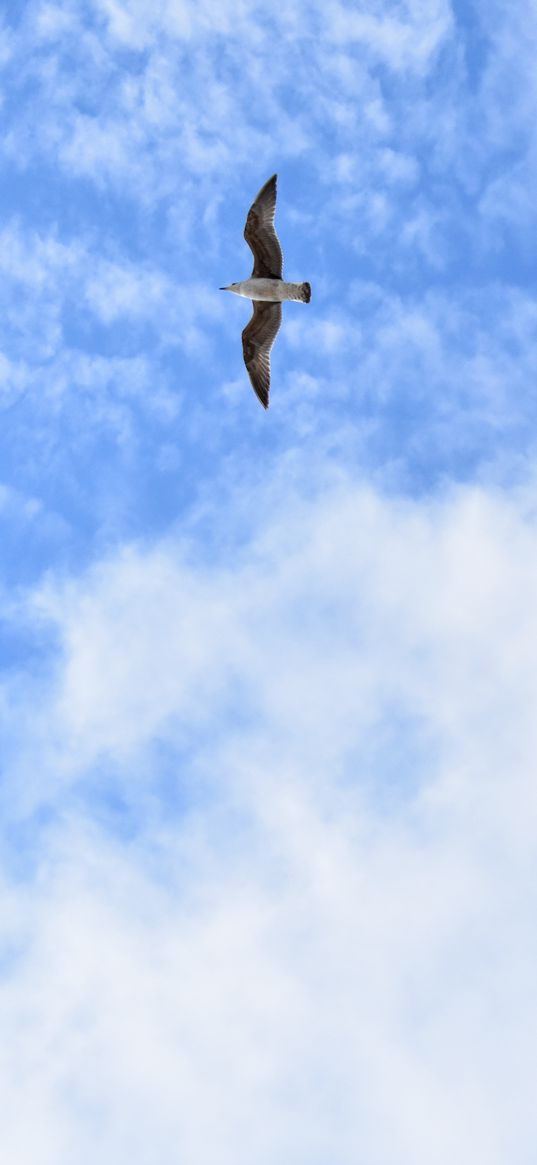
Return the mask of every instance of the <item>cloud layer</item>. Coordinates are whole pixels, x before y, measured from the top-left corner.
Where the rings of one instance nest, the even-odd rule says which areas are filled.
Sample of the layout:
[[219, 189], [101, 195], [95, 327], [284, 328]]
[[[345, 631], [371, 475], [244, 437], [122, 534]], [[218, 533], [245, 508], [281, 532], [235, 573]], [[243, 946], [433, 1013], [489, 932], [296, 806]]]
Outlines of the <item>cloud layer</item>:
[[[3, 919], [11, 943], [4, 974], [6, 1041], [3, 1066], [14, 1160], [53, 1161], [54, 1155], [142, 1161], [166, 1155], [170, 1141], [187, 1161], [226, 1160], [285, 1155], [317, 1159], [428, 1162], [434, 1143], [436, 1161], [499, 1161], [506, 1152], [522, 1162], [533, 1135], [526, 1081], [531, 1080], [533, 987], [532, 960], [533, 790], [536, 554], [533, 516], [482, 491], [461, 489], [425, 505], [382, 498], [363, 485], [344, 479], [313, 503], [284, 483], [272, 518], [240, 552], [208, 567], [171, 543], [124, 551], [66, 588], [49, 584], [36, 606], [41, 619], [53, 620], [63, 648], [47, 701], [30, 730], [37, 776], [17, 812], [33, 818], [20, 885], [7, 891]], [[21, 1119], [17, 1073], [27, 1078], [46, 1132], [46, 1151]]]

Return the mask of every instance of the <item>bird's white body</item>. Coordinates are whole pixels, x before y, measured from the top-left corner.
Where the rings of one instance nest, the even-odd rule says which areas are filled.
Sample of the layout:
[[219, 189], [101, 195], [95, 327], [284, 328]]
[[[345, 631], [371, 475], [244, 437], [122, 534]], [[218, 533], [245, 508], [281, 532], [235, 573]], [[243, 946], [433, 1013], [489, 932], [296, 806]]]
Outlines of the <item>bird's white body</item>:
[[307, 302], [306, 295], [304, 288], [309, 286], [302, 283], [293, 283], [282, 280], [263, 277], [254, 277], [231, 285], [225, 289], [252, 300], [260, 300], [274, 302], [280, 302], [290, 300]]

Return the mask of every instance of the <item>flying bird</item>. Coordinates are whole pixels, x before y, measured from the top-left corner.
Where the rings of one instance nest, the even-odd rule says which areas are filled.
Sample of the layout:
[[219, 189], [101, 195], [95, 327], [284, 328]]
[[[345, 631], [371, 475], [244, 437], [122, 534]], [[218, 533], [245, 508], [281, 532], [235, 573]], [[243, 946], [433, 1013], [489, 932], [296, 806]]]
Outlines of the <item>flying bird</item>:
[[273, 175], [260, 190], [248, 213], [244, 231], [244, 236], [254, 256], [254, 264], [250, 278], [221, 288], [251, 299], [253, 303], [253, 315], [242, 333], [243, 356], [252, 386], [263, 407], [267, 410], [269, 403], [270, 377], [270, 352], [279, 329], [282, 316], [281, 301], [292, 300], [310, 303], [311, 288], [308, 282], [296, 283], [285, 282], [282, 277], [283, 261], [281, 247], [274, 227], [277, 175]]

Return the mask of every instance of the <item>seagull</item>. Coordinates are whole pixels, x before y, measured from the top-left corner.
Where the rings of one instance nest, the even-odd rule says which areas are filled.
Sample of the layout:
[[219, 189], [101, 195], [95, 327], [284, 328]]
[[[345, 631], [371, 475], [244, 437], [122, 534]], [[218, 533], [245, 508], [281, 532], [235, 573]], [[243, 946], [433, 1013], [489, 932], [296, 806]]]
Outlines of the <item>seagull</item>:
[[254, 255], [254, 265], [250, 278], [219, 289], [230, 291], [253, 300], [253, 315], [242, 333], [243, 354], [246, 367], [253, 389], [264, 408], [268, 409], [270, 382], [270, 352], [280, 326], [282, 315], [281, 302], [287, 300], [310, 303], [311, 289], [309, 282], [291, 283], [283, 281], [282, 274], [283, 261], [281, 248], [274, 226], [277, 177], [276, 173], [261, 188], [248, 213], [244, 231], [244, 237]]

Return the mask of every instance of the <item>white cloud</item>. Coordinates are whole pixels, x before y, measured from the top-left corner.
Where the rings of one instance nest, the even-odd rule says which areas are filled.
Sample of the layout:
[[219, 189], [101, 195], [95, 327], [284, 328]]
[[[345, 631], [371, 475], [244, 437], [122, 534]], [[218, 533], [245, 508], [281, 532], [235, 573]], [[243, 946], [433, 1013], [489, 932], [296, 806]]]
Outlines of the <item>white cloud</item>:
[[[54, 232], [25, 232], [16, 220], [5, 226], [0, 238], [0, 269], [3, 278], [0, 299], [3, 309], [4, 353], [0, 360], [0, 409], [12, 408], [28, 392], [42, 404], [53, 399], [55, 407], [75, 407], [73, 398], [90, 392], [95, 400], [90, 427], [97, 432], [103, 421], [125, 435], [132, 421], [129, 411], [135, 398], [152, 415], [169, 418], [180, 409], [181, 381], [176, 379], [170, 391], [170, 373], [165, 360], [177, 349], [187, 359], [191, 356], [195, 368], [211, 355], [214, 325], [224, 317], [224, 306], [217, 290], [199, 282], [176, 280], [157, 263], [142, 260], [135, 262], [118, 253], [116, 247], [102, 240], [98, 250], [90, 237], [62, 243]], [[128, 356], [120, 338], [104, 356], [95, 346], [94, 329], [100, 325], [132, 329]], [[42, 414], [42, 423], [47, 426], [50, 418]], [[73, 339], [73, 319], [78, 327]]]
[[[63, 586], [51, 582], [38, 599], [39, 616], [54, 625], [62, 641], [55, 698], [25, 723], [41, 758], [36, 776], [23, 784], [57, 807], [57, 820], [39, 840], [39, 876], [6, 889], [2, 918], [11, 954], [4, 971], [0, 1080], [5, 1101], [4, 1135], [15, 1165], [63, 1159], [143, 1162], [167, 1158], [171, 1143], [187, 1162], [299, 1160], [429, 1165], [432, 1143], [438, 1165], [523, 1161], [536, 1132], [531, 1098], [534, 1010], [531, 884], [533, 859], [537, 558], [533, 516], [517, 501], [462, 488], [424, 504], [384, 498], [345, 478], [319, 481], [317, 500], [307, 500], [288, 474], [256, 494], [257, 506], [273, 517], [253, 522], [253, 536], [206, 565], [171, 538], [152, 550], [133, 548]], [[135, 813], [136, 829], [125, 844], [100, 829], [99, 773], [104, 767]], [[182, 811], [159, 804], [157, 753], [164, 742], [170, 750]], [[37, 1107], [37, 1125], [22, 1118], [27, 1103]], [[65, 791], [52, 790], [54, 757]], [[83, 796], [64, 787], [82, 777]]]
[[[531, 70], [535, 20], [526, 3], [504, 19], [499, 9], [482, 29], [483, 63], [474, 80], [465, 57], [466, 21], [454, 20], [448, 0], [354, 7], [338, 3], [305, 6], [297, 3], [269, 11], [260, 5], [169, 3], [103, 2], [82, 13], [73, 5], [37, 4], [32, 22], [25, 22], [17, 33], [9, 83], [26, 87], [7, 128], [2, 145], [15, 169], [54, 159], [67, 181], [84, 178], [101, 192], [111, 189], [133, 208], [167, 207], [166, 229], [194, 263], [200, 249], [191, 240], [207, 206], [224, 195], [230, 199], [257, 159], [256, 176], [300, 159], [309, 179], [327, 187], [326, 215], [314, 215], [311, 246], [321, 246], [336, 224], [344, 246], [348, 235], [366, 251], [380, 242], [389, 268], [393, 246], [401, 240], [433, 268], [444, 267], [462, 223], [466, 238], [459, 245], [488, 258], [502, 243], [497, 224], [527, 235], [531, 209], [524, 192], [534, 170], [535, 87]], [[212, 228], [204, 230], [205, 246], [213, 247], [224, 212], [221, 206]], [[417, 206], [404, 199], [419, 175], [422, 187]], [[475, 201], [474, 213], [460, 203], [460, 188]], [[250, 99], [262, 84], [263, 106]], [[390, 71], [390, 85], [384, 83], [378, 64]], [[341, 184], [353, 198], [342, 198]]]
[[[326, 284], [316, 265], [299, 270], [314, 284], [315, 301], [307, 311], [290, 307], [273, 358], [273, 393], [281, 423], [290, 424], [294, 434], [317, 433], [340, 445], [342, 455], [371, 460], [372, 451], [395, 464], [411, 451], [420, 459], [447, 467], [466, 457], [494, 460], [517, 443], [524, 453], [531, 441], [533, 405], [526, 386], [535, 379], [535, 303], [530, 293], [500, 284], [452, 295], [451, 289], [397, 295], [378, 283], [356, 279], [338, 286], [338, 314], [333, 314], [333, 285]], [[0, 367], [0, 392], [7, 408], [27, 393], [39, 401], [42, 423], [48, 425], [47, 400], [57, 409], [83, 407], [92, 394], [94, 410], [82, 423], [89, 436], [108, 428], [128, 443], [138, 406], [160, 423], [184, 410], [192, 440], [207, 440], [207, 426], [190, 385], [198, 382], [200, 369], [218, 370], [214, 393], [241, 371], [240, 332], [247, 318], [247, 305], [225, 298], [202, 278], [203, 270], [176, 271], [164, 253], [134, 260], [106, 238], [97, 246], [91, 237], [61, 242], [54, 231], [25, 233], [16, 221], [5, 225], [0, 242], [5, 363]], [[407, 258], [417, 238], [409, 226], [405, 236]], [[238, 417], [225, 405], [225, 425], [237, 426]], [[220, 363], [224, 351], [233, 353], [223, 377]], [[234, 273], [226, 256], [224, 279]], [[350, 432], [347, 404], [354, 405]], [[211, 441], [220, 440], [223, 429], [211, 433]], [[359, 407], [361, 426], [355, 424]]]
[[445, 0], [430, 0], [425, 4], [412, 2], [395, 5], [395, 16], [383, 2], [372, 6], [378, 10], [373, 15], [367, 5], [361, 12], [340, 3], [327, 6], [326, 11], [327, 33], [344, 43], [361, 42], [372, 53], [395, 70], [410, 68], [418, 71], [425, 70], [430, 66], [432, 56], [452, 29], [450, 4]]
[[423, 776], [407, 790], [408, 798], [442, 800], [455, 781], [456, 794], [473, 804], [486, 780], [489, 795], [510, 798], [503, 776], [509, 767], [512, 782], [524, 751], [532, 742], [534, 613], [531, 598], [537, 569], [533, 528], [509, 506], [479, 490], [459, 492], [426, 506], [380, 500], [367, 489], [329, 490], [325, 499], [312, 505], [288, 501], [285, 520], [267, 524], [261, 537], [229, 564], [196, 566], [187, 551], [168, 542], [150, 552], [134, 548], [91, 572], [85, 580], [56, 590], [49, 586], [39, 599], [40, 611], [58, 626], [65, 658], [52, 718], [76, 768], [96, 762], [100, 753], [132, 754], [163, 733], [210, 731], [218, 737], [220, 720], [245, 714], [245, 731], [269, 755], [288, 754], [286, 764], [306, 765], [311, 780], [342, 767], [360, 783], [356, 757], [393, 718], [423, 751]]
[[[12, 123], [4, 144], [13, 165], [27, 164], [44, 152], [55, 157], [70, 176], [87, 176], [100, 188], [112, 183], [143, 204], [166, 200], [171, 194], [184, 205], [197, 193], [191, 182], [204, 181], [204, 199], [210, 198], [228, 168], [250, 164], [253, 153], [268, 165], [275, 156], [293, 158], [307, 153], [322, 172], [326, 164], [326, 147], [320, 149], [319, 132], [348, 128], [351, 120], [353, 134], [384, 134], [389, 118], [375, 71], [380, 63], [402, 75], [427, 73], [439, 43], [451, 34], [448, 4], [432, 0], [415, 12], [412, 5], [399, 5], [396, 14], [358, 12], [338, 3], [310, 5], [307, 12], [299, 2], [269, 11], [258, 4], [173, 2], [153, 5], [102, 0], [83, 14], [74, 7], [37, 4], [32, 22], [23, 23], [18, 35], [17, 80], [38, 86], [39, 136], [31, 131], [28, 102]], [[136, 67], [126, 67], [122, 53], [138, 53]], [[263, 85], [263, 110], [250, 96]], [[300, 109], [289, 97], [289, 88], [301, 93]], [[308, 37], [307, 59], [297, 48]], [[222, 37], [226, 40], [226, 54], [221, 53]]]
[[[26, 87], [4, 135], [3, 147], [15, 169], [53, 158], [68, 179], [88, 178], [100, 191], [111, 188], [134, 207], [169, 206], [170, 224], [183, 222], [183, 243], [192, 255], [191, 236], [207, 205], [221, 194], [223, 180], [229, 197], [235, 190], [222, 176], [251, 173], [252, 157], [258, 159], [257, 174], [300, 158], [318, 183], [339, 187], [327, 208], [327, 220], [316, 215], [321, 239], [342, 217], [367, 244], [380, 237], [390, 249], [408, 215], [423, 258], [434, 267], [468, 212], [452, 179], [477, 202], [465, 245], [485, 256], [498, 246], [498, 222], [523, 235], [529, 229], [530, 207], [525, 196], [535, 167], [535, 87], [532, 71], [535, 18], [530, 5], [522, 2], [505, 17], [500, 5], [480, 29], [483, 61], [474, 79], [466, 57], [466, 20], [455, 20], [447, 0], [355, 7], [339, 3], [304, 5], [297, 3], [267, 11], [266, 6], [181, 2], [152, 4], [102, 0], [82, 12], [74, 5], [36, 4], [14, 37], [8, 84]], [[417, 208], [401, 203], [401, 186], [412, 185], [418, 172], [425, 188]], [[360, 195], [353, 207], [341, 199], [340, 182]], [[379, 64], [391, 72], [390, 87], [379, 78]], [[263, 110], [250, 96], [263, 85]], [[434, 70], [435, 85], [426, 85]]]

